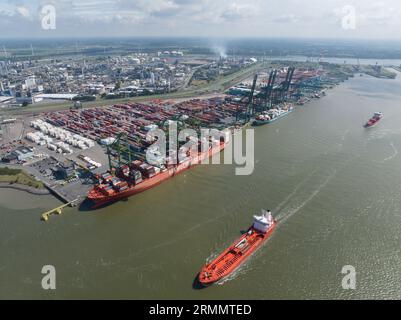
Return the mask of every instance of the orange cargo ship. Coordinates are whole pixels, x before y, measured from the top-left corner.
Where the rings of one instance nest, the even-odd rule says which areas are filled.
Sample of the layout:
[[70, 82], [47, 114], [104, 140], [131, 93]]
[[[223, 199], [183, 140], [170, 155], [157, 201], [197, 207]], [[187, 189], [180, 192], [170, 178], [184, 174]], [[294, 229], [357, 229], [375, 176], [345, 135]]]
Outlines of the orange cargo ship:
[[225, 149], [227, 140], [223, 141], [218, 141], [207, 151], [188, 158], [187, 160], [175, 165], [168, 166], [163, 169], [154, 167], [139, 161], [134, 161], [131, 167], [125, 166], [118, 175], [117, 177], [113, 177], [110, 173], [106, 173], [99, 177], [99, 183], [93, 187], [93, 189], [88, 192], [87, 199], [93, 203], [92, 208], [95, 208], [124, 199], [152, 188], [182, 172], [202, 162]]
[[271, 235], [275, 231], [276, 223], [270, 211], [263, 211], [262, 216], [254, 216], [254, 224], [247, 232], [213, 261], [205, 266], [200, 273], [198, 279], [201, 284], [205, 286], [211, 285], [227, 277], [240, 267]]

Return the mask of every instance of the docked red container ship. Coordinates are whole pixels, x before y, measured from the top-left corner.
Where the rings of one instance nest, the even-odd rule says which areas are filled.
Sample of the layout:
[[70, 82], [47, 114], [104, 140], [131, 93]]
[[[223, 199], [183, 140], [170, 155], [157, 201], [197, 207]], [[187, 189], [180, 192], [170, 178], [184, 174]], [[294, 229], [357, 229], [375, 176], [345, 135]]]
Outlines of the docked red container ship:
[[208, 286], [226, 278], [237, 270], [250, 256], [268, 240], [274, 231], [276, 226], [276, 222], [270, 211], [263, 210], [262, 216], [254, 216], [254, 223], [246, 233], [236, 241], [212, 262], [205, 265], [201, 272], [199, 274], [198, 281], [204, 286]]
[[189, 156], [185, 159], [177, 164], [168, 164], [162, 168], [155, 167], [139, 160], [133, 161], [130, 166], [124, 165], [114, 176], [110, 171], [98, 176], [99, 183], [94, 186], [93, 189], [88, 192], [87, 199], [91, 201], [94, 209], [129, 197], [147, 190], [156, 186], [182, 172], [191, 168], [225, 149], [226, 145], [229, 141], [229, 135], [223, 139], [216, 141], [210, 146], [208, 151], [203, 152], [199, 152], [191, 157]]

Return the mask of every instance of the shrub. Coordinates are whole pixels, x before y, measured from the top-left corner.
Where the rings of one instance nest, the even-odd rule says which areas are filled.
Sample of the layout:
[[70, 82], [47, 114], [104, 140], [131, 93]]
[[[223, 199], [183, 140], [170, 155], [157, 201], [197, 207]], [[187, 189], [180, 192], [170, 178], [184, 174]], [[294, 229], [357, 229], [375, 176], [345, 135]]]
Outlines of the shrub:
[[22, 171], [18, 169], [11, 169], [7, 167], [3, 168], [0, 168], [0, 175], [17, 175], [21, 173]]

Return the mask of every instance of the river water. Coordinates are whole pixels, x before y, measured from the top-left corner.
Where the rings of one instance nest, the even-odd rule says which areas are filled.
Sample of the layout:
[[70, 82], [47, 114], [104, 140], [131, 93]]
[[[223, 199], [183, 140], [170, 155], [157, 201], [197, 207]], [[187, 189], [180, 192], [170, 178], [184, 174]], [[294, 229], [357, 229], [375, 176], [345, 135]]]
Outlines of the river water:
[[397, 67], [401, 66], [401, 59], [362, 59], [345, 57], [341, 58], [335, 57], [310, 57], [299, 55], [285, 55], [287, 56], [272, 57], [268, 57], [267, 60], [278, 61], [284, 61], [307, 62], [316, 62], [314, 63], [323, 62], [335, 64], [362, 65], [375, 65], [377, 64], [381, 66], [389, 67], [393, 66]]
[[[57, 205], [58, 201], [49, 196], [39, 197], [12, 190], [0, 190], [0, 298], [19, 298], [78, 299], [82, 298], [183, 299], [286, 299], [401, 298], [401, 154], [401, 76], [394, 80], [381, 80], [365, 76], [355, 78], [328, 92], [327, 97], [298, 108], [290, 115], [274, 124], [256, 129], [256, 166], [253, 176], [235, 177], [234, 166], [199, 166], [149, 191], [95, 212], [67, 209], [62, 217], [54, 216], [47, 224], [39, 221], [42, 212]], [[203, 290], [193, 289], [193, 281], [203, 264], [233, 242], [252, 222], [252, 216], [262, 208], [272, 208], [281, 222], [273, 237], [228, 281]], [[41, 270], [44, 265], [54, 265], [57, 271], [57, 290], [49, 292], [41, 289]], [[356, 290], [347, 291], [342, 288], [342, 268], [348, 264], [356, 268]], [[376, 111], [382, 111], [385, 117], [376, 129], [364, 130], [361, 125]]]

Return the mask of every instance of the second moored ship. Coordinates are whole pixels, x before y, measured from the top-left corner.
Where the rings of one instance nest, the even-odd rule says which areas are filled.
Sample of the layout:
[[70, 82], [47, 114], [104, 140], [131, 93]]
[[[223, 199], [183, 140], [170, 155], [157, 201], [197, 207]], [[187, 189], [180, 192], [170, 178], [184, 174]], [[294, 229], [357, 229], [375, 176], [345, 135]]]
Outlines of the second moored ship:
[[294, 109], [293, 105], [288, 105], [283, 108], [273, 109], [269, 109], [271, 110], [267, 111], [256, 117], [252, 124], [254, 126], [261, 126], [263, 125], [272, 123], [285, 116], [286, 116], [291, 113]]

